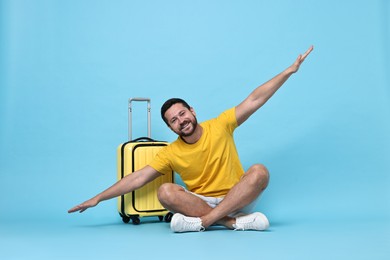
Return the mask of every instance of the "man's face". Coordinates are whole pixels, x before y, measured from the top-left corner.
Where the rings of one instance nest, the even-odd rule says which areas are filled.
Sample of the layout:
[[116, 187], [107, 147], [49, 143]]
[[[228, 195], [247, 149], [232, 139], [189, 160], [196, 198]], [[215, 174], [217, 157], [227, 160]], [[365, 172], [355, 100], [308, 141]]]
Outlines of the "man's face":
[[191, 136], [194, 132], [197, 126], [197, 121], [195, 111], [191, 108], [190, 110], [184, 106], [180, 103], [176, 103], [169, 108], [165, 113], [165, 117], [172, 131], [179, 135], [184, 137]]

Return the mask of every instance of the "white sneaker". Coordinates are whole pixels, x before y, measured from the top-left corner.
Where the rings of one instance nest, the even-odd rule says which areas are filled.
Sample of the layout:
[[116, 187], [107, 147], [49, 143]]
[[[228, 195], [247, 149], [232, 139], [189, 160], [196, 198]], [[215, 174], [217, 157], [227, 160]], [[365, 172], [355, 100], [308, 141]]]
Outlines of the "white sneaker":
[[260, 212], [256, 212], [251, 214], [237, 217], [236, 222], [233, 226], [236, 230], [256, 230], [260, 231], [265, 230], [269, 227], [269, 222], [266, 216]]
[[175, 214], [174, 214], [171, 220], [171, 230], [174, 232], [179, 232], [177, 233], [186, 232], [195, 232], [203, 231], [206, 229], [202, 226], [202, 222], [200, 218], [196, 217], [189, 217], [182, 215], [184, 214], [177, 213]]

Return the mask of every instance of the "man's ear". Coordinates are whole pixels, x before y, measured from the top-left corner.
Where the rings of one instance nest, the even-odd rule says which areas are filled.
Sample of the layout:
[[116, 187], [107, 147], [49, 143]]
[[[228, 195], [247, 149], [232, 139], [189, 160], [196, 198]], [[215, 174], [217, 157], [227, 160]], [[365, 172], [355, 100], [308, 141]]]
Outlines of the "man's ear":
[[196, 117], [196, 113], [194, 109], [192, 108], [194, 107], [190, 107], [190, 110], [192, 114]]

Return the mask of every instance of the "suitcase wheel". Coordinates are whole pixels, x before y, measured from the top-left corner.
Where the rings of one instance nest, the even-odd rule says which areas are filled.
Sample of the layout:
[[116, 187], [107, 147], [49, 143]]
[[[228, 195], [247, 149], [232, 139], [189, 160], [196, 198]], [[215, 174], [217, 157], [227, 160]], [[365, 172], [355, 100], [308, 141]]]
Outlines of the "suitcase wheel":
[[124, 215], [120, 214], [123, 222], [127, 224], [128, 222], [129, 224], [130, 218], [131, 217], [126, 216], [122, 216]]
[[168, 223], [170, 223], [173, 215], [174, 214], [170, 212], [166, 214], [164, 218], [164, 221]]
[[140, 224], [140, 218], [136, 216], [132, 216], [131, 219], [133, 224], [136, 225]]

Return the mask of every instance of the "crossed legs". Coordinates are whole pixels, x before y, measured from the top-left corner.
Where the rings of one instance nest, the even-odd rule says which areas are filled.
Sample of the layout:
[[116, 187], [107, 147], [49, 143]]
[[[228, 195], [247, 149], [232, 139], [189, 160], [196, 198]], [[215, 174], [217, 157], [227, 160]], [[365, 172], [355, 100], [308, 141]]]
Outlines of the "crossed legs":
[[206, 228], [213, 224], [218, 224], [223, 225], [228, 228], [233, 229], [233, 224], [235, 224], [235, 219], [227, 216], [228, 215], [241, 209], [255, 200], [268, 185], [269, 177], [269, 173], [265, 166], [257, 164], [249, 168], [238, 183], [231, 189], [219, 205], [214, 208], [210, 207], [207, 203], [200, 198], [186, 191], [179, 185], [167, 183], [162, 185], [158, 192], [158, 197], [162, 205], [169, 210], [176, 213], [181, 213], [187, 216], [194, 217], [199, 217], [202, 221], [203, 228]]

